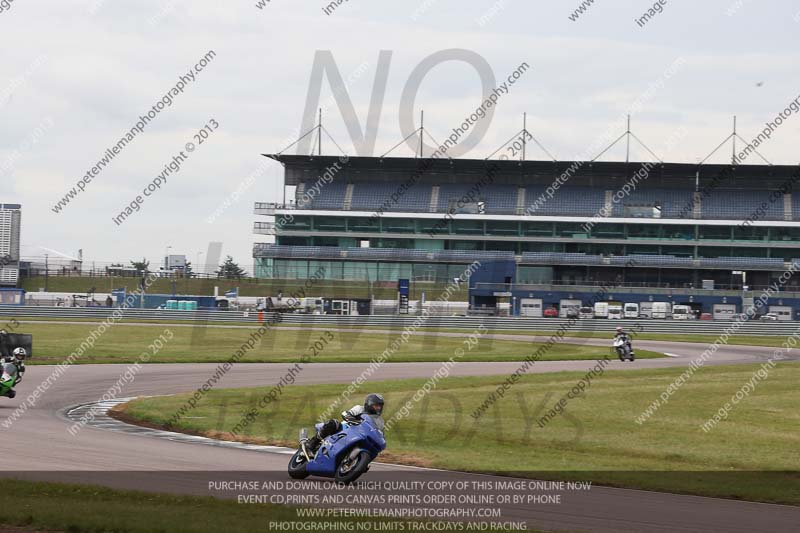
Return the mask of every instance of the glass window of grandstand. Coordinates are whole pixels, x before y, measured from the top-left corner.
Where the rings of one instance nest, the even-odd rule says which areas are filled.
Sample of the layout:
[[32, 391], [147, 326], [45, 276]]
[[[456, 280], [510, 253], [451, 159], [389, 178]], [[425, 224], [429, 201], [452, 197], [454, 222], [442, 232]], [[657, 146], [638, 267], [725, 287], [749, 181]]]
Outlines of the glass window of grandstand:
[[690, 225], [661, 225], [663, 238], [668, 239], [695, 240], [695, 227]]
[[733, 228], [734, 234], [733, 239], [739, 241], [768, 240], [769, 232], [768, 228], [747, 226], [743, 227], [741, 226], [736, 226]]
[[351, 218], [348, 218], [348, 230], [354, 232], [377, 232], [379, 229], [379, 221], [370, 217], [355, 217]]
[[493, 251], [511, 251], [515, 253], [519, 253], [519, 243], [511, 241], [491, 241], [487, 243], [487, 247]]
[[[363, 289], [368, 292], [368, 281], [377, 279], [378, 263], [368, 262], [348, 262], [342, 262], [342, 278], [348, 280], [356, 280], [365, 282]], [[356, 287], [351, 290], [358, 290]]]
[[[468, 265], [464, 264], [448, 264], [447, 267], [447, 281], [451, 281], [451, 280], [464, 274], [468, 267]], [[469, 275], [464, 276], [469, 278]]]
[[527, 222], [523, 224], [523, 231], [525, 236], [535, 236], [552, 237], [554, 234], [553, 223], [545, 222]]
[[255, 272], [254, 274], [256, 278], [274, 278], [274, 258], [255, 258]]
[[557, 236], [568, 237], [586, 238], [588, 236], [585, 229], [583, 228], [583, 224], [579, 223], [556, 223], [556, 232]]
[[540, 284], [551, 283], [553, 279], [553, 267], [543, 267], [521, 266], [517, 268], [517, 283], [522, 284]]
[[448, 265], [443, 263], [434, 264], [432, 263], [413, 263], [413, 279], [417, 282], [421, 281], [434, 282], [448, 281]]
[[417, 233], [427, 234], [450, 233], [446, 229], [446, 225], [442, 223], [442, 219], [417, 219], [416, 222], [417, 229]]
[[690, 246], [663, 246], [662, 249], [662, 255], [671, 255], [677, 257], [690, 258], [694, 258], [694, 247]]
[[452, 229], [454, 234], [481, 235], [484, 233], [483, 221], [477, 220], [453, 220], [451, 223]]
[[631, 268], [626, 270], [625, 275], [625, 285], [633, 287], [645, 287], [658, 286], [658, 269], [642, 268]]
[[313, 239], [313, 246], [340, 246], [340, 237], [326, 237], [315, 236]]
[[621, 239], [625, 237], [624, 230], [624, 226], [621, 224], [596, 224], [591, 230], [591, 236], [598, 238], [617, 238]]
[[276, 217], [276, 224], [279, 224], [283, 229], [292, 230], [307, 230], [311, 228], [311, 217], [305, 216], [295, 216], [291, 217], [285, 216]]
[[446, 242], [446, 249], [453, 250], [483, 250], [483, 242], [474, 240], [452, 240]]
[[380, 263], [378, 266], [377, 281], [391, 281], [395, 282], [399, 279], [404, 278], [412, 278], [412, 265], [403, 263]]
[[623, 245], [619, 244], [599, 244], [593, 244], [591, 253], [595, 255], [612, 256], [621, 256], [625, 255], [625, 250]]
[[319, 231], [345, 231], [345, 217], [317, 217], [315, 220], [315, 229]]
[[698, 230], [699, 239], [704, 240], [732, 240], [732, 227], [728, 226], [700, 226]]
[[510, 235], [515, 236], [519, 235], [519, 226], [517, 222], [509, 221], [487, 221], [486, 224], [487, 230], [487, 234], [491, 236], [494, 235]]
[[564, 243], [540, 242], [521, 242], [521, 252], [564, 252]]
[[585, 268], [567, 267], [562, 267], [558, 273], [560, 284], [565, 285], [583, 285], [587, 283], [588, 274]]
[[313, 276], [316, 272], [324, 273], [325, 279], [345, 279], [345, 263], [340, 261], [324, 261], [308, 260], [308, 277]]
[[731, 248], [726, 247], [706, 246], [699, 246], [697, 254], [701, 258], [710, 258], [731, 257]]
[[797, 248], [791, 247], [793, 248], [771, 248], [769, 258], [780, 259], [790, 262], [799, 256], [800, 256], [800, 253]]
[[381, 221], [381, 231], [389, 233], [415, 233], [415, 219], [401, 219], [384, 217]]
[[[735, 257], [751, 257], [764, 258], [768, 257], [769, 248], [740, 247], [736, 247], [731, 249], [731, 255]], [[780, 257], [780, 253], [779, 255], [775, 257]]]
[[304, 260], [275, 260], [273, 264], [273, 277], [283, 279], [308, 279], [308, 263]]
[[[800, 241], [800, 228], [792, 227], [776, 227], [770, 228], [771, 236], [771, 240], [776, 241]], [[800, 195], [800, 191], [794, 194]]]
[[628, 226], [627, 231], [628, 232], [627, 237], [630, 239], [657, 239], [661, 237], [661, 226], [654, 224], [633, 224]]
[[660, 250], [659, 246], [630, 245], [629, 245], [626, 248], [626, 255], [659, 255]]
[[564, 243], [564, 251], [567, 253], [577, 253], [592, 254], [594, 253], [593, 249], [594, 247], [588, 242], [581, 242], [575, 243], [569, 242], [571, 243]]
[[312, 239], [309, 237], [299, 237], [279, 236], [276, 241], [276, 244], [290, 246], [308, 246], [312, 244]]
[[414, 241], [411, 239], [379, 239], [371, 242], [371, 247], [385, 248], [398, 249], [409, 249], [414, 248]]

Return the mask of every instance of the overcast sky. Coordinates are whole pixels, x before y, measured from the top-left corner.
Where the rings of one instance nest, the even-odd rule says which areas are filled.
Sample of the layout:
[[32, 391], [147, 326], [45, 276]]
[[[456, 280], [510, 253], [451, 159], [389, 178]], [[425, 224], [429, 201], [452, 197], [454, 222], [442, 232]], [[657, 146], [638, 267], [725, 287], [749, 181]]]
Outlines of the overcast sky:
[[[275, 163], [261, 169], [251, 186], [246, 180], [264, 161], [260, 154], [281, 151], [300, 128], [316, 51], [330, 50], [348, 87], [362, 129], [369, 109], [380, 50], [393, 52], [374, 153], [379, 156], [402, 138], [398, 117], [401, 95], [412, 70], [429, 55], [451, 48], [470, 50], [486, 60], [499, 84], [523, 61], [531, 67], [498, 103], [482, 141], [464, 157], [485, 158], [521, 128], [521, 114], [527, 111], [529, 130], [560, 160], [579, 159], [638, 98], [642, 106], [634, 112], [632, 130], [666, 161], [699, 162], [730, 133], [732, 116], [737, 115], [741, 136], [751, 140], [800, 93], [800, 0], [715, 0], [699, 2], [671, 0], [641, 28], [635, 21], [653, 4], [628, 0], [597, 0], [573, 22], [569, 17], [580, 1], [479, 0], [349, 0], [325, 15], [322, 0], [271, 0], [260, 10], [254, 0], [223, 2], [208, 0], [15, 0], [0, 11], [0, 203], [23, 203], [23, 256], [42, 256], [46, 248], [74, 255], [81, 248], [88, 261], [125, 261], [144, 256], [159, 264], [167, 246], [195, 261], [211, 240], [224, 242], [224, 251], [252, 271], [251, 244], [267, 240], [252, 233], [254, 201], [280, 201], [282, 168]], [[474, 66], [454, 61], [435, 66], [423, 80], [412, 111], [426, 110], [426, 128], [440, 141], [482, 101], [480, 78]], [[51, 208], [210, 49], [217, 56], [60, 214]], [[119, 227], [111, 221], [212, 118], [220, 125], [156, 194]], [[791, 116], [759, 150], [774, 164], [797, 164], [800, 118]], [[346, 152], [356, 152], [326, 78], [321, 87], [326, 127]], [[245, 194], [209, 223], [226, 198], [242, 187]], [[606, 161], [624, 158], [624, 146], [605, 154]], [[710, 161], [729, 161], [730, 146]], [[663, 74], [677, 59], [680, 65], [667, 80]], [[643, 151], [634, 149], [633, 158], [650, 159]], [[547, 157], [531, 148], [529, 159]], [[328, 140], [324, 152], [339, 153]], [[394, 154], [409, 155], [408, 147]]]

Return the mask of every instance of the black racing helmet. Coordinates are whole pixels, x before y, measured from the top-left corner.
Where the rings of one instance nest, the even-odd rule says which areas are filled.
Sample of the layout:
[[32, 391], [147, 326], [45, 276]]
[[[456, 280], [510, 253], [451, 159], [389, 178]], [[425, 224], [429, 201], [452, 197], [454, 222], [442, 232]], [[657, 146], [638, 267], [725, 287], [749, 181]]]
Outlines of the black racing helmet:
[[367, 396], [365, 400], [364, 407], [365, 413], [372, 415], [381, 415], [383, 410], [384, 404], [384, 399], [382, 395], [376, 393], [372, 393]]

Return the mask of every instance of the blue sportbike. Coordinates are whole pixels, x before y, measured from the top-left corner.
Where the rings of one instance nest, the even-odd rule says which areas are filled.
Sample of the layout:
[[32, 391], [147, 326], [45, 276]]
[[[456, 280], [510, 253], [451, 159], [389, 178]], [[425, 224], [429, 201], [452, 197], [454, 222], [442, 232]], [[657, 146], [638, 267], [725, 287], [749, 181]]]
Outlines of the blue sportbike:
[[[354, 481], [368, 470], [370, 463], [387, 447], [383, 432], [383, 421], [379, 416], [363, 414], [357, 420], [342, 423], [342, 430], [324, 439], [313, 457], [308, 457], [302, 444], [290, 460], [287, 471], [293, 479], [303, 479], [311, 475], [332, 478], [341, 483], [348, 484]], [[300, 435], [301, 444], [307, 439], [307, 431], [303, 429]], [[321, 428], [322, 422], [316, 425], [317, 432]]]

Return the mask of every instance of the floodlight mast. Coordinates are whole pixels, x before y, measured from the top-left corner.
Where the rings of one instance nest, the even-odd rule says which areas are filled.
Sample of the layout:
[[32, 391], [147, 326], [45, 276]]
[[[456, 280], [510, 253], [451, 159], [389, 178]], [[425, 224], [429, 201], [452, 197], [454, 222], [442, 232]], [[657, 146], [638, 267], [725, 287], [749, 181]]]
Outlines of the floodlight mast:
[[525, 111], [523, 114], [523, 125], [522, 148], [522, 160], [524, 161], [526, 158], [526, 145], [527, 131], [526, 122], [527, 114]]
[[321, 156], [322, 154], [322, 108], [319, 108], [319, 112], [318, 133], [318, 155]]

